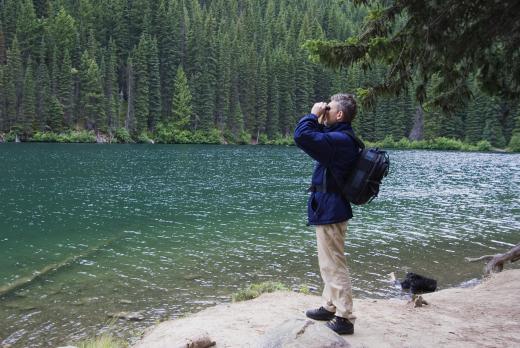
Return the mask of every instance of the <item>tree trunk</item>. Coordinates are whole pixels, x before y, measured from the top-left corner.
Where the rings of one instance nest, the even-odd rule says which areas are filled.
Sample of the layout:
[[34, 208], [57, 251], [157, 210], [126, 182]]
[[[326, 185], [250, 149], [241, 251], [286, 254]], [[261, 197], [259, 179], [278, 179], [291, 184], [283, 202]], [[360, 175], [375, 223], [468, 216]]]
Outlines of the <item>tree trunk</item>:
[[493, 273], [497, 273], [503, 271], [504, 263], [508, 261], [514, 262], [520, 259], [520, 243], [504, 254], [488, 255], [482, 256], [478, 258], [473, 258], [465, 257], [466, 261], [470, 262], [474, 262], [483, 260], [488, 262], [485, 267], [485, 273], [488, 274]]

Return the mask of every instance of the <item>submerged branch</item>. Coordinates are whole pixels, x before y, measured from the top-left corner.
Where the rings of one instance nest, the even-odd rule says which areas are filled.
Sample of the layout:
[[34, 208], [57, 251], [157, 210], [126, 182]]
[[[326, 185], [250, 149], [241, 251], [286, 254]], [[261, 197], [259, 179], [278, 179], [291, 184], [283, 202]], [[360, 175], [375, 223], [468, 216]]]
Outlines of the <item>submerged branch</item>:
[[502, 272], [504, 265], [507, 261], [514, 262], [520, 260], [520, 243], [519, 243], [506, 253], [493, 255], [486, 255], [476, 258], [472, 258], [466, 257], [465, 260], [469, 262], [475, 262], [484, 260], [488, 262], [485, 267], [485, 272], [486, 274]]

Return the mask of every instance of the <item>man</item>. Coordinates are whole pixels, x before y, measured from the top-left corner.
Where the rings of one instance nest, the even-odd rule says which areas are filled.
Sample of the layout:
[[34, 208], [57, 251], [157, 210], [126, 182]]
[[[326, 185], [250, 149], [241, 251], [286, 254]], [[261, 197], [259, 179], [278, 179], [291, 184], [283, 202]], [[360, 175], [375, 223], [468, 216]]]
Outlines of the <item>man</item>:
[[352, 313], [352, 295], [350, 277], [344, 250], [347, 221], [352, 218], [352, 210], [349, 202], [341, 196], [338, 182], [352, 166], [357, 159], [359, 149], [354, 141], [345, 131], [352, 131], [351, 123], [356, 115], [356, 102], [352, 94], [337, 94], [331, 97], [331, 102], [327, 104], [323, 102], [314, 104], [310, 114], [303, 117], [296, 126], [294, 137], [296, 144], [313, 159], [317, 161], [312, 177], [311, 193], [308, 202], [308, 224], [316, 226], [318, 257], [320, 271], [324, 284], [323, 297], [324, 303], [321, 308], [306, 311], [306, 316], [313, 319], [328, 321], [327, 326], [339, 334], [353, 334], [355, 317]]

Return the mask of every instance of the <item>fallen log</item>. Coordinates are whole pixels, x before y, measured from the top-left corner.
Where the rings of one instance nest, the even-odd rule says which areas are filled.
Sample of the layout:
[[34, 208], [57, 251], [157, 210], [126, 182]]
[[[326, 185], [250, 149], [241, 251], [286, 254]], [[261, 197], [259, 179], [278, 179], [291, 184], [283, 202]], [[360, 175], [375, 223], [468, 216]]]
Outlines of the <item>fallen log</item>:
[[520, 243], [519, 243], [506, 253], [493, 255], [486, 255], [476, 258], [472, 258], [466, 257], [465, 260], [469, 262], [488, 261], [486, 265], [484, 270], [486, 274], [502, 272], [504, 265], [507, 261], [514, 262], [520, 260]]

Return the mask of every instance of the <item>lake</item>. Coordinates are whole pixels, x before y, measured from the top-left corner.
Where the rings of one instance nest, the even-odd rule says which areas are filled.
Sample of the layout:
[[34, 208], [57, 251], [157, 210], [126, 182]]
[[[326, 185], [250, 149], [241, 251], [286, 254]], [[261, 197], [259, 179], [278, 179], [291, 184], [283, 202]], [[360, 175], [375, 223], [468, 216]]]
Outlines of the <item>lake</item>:
[[[50, 347], [75, 341], [109, 330], [128, 339], [160, 320], [180, 317], [218, 303], [230, 302], [230, 295], [249, 284], [271, 280], [281, 282], [294, 289], [306, 286], [318, 294], [321, 290], [313, 227], [306, 226], [306, 192], [313, 166], [312, 161], [297, 147], [256, 146], [46, 144], [0, 144], [0, 289], [30, 277], [43, 270], [53, 270], [0, 297], [0, 345]], [[483, 263], [466, 263], [464, 257], [505, 252], [520, 241], [520, 154], [472, 153], [432, 151], [397, 151], [390, 151], [391, 167], [378, 198], [368, 205], [354, 208], [354, 218], [349, 224], [346, 251], [356, 297], [388, 298], [407, 296], [387, 280], [391, 271], [401, 279], [408, 270], [438, 279], [439, 288], [469, 285], [482, 276]], [[107, 316], [122, 311], [141, 311], [145, 319], [140, 322], [115, 321]]]

